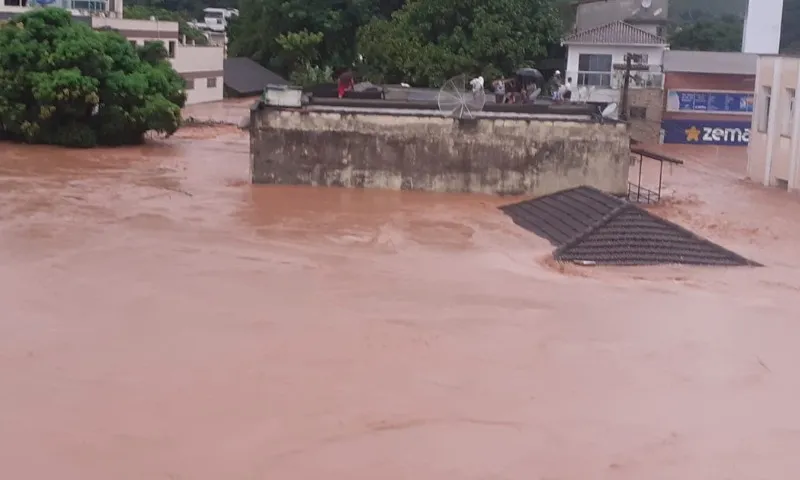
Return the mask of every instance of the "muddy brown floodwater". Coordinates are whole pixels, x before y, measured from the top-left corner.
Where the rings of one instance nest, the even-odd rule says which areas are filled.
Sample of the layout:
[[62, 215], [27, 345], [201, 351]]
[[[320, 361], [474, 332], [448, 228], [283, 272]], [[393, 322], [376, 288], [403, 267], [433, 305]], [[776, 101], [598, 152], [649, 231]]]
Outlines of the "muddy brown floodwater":
[[546, 242], [516, 227], [495, 208], [504, 200], [489, 197], [302, 188], [248, 186], [247, 138], [233, 129], [187, 129], [175, 138], [131, 149], [84, 151], [0, 144], [0, 468], [3, 478], [18, 480], [283, 479], [778, 479], [800, 474], [800, 273], [800, 202], [788, 194], [749, 185], [741, 179], [741, 152], [694, 150], [686, 165], [667, 172], [668, 202], [654, 210], [768, 266], [756, 269], [641, 268], [637, 269], [551, 269], [543, 260], [551, 249]]

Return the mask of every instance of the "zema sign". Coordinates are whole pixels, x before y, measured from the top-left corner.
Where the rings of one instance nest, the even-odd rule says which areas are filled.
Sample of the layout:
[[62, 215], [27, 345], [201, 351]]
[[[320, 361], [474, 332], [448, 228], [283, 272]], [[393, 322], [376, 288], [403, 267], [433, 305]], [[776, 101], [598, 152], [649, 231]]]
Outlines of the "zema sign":
[[735, 146], [748, 146], [750, 133], [750, 122], [725, 122], [682, 120], [662, 120], [663, 144], [689, 144]]

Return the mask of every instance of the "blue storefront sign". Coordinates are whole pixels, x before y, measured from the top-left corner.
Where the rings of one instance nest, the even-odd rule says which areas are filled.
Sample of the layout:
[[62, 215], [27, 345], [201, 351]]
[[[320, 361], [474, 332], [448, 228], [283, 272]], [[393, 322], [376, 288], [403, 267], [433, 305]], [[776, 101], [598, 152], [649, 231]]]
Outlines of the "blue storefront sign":
[[748, 115], [753, 113], [754, 97], [753, 92], [728, 92], [706, 91], [674, 90], [669, 90], [667, 94], [667, 111], [674, 112], [693, 112]]
[[694, 120], [662, 120], [663, 144], [687, 144], [733, 146], [748, 146], [751, 122]]

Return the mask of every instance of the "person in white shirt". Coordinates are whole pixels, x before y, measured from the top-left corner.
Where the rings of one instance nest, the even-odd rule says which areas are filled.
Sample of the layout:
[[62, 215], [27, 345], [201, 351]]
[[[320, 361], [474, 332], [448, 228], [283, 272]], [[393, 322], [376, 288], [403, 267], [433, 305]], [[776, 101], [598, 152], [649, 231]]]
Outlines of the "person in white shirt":
[[572, 93], [572, 78], [568, 76], [566, 83], [561, 86], [558, 91], [559, 95], [559, 99], [567, 101], [570, 101]]
[[481, 76], [474, 78], [470, 81], [470, 86], [471, 84], [473, 94], [477, 94], [480, 91], [484, 89], [484, 78]]
[[496, 98], [495, 99], [496, 103], [501, 104], [499, 103], [504, 103], [506, 91], [505, 90], [505, 82], [502, 78], [493, 82], [494, 90]]

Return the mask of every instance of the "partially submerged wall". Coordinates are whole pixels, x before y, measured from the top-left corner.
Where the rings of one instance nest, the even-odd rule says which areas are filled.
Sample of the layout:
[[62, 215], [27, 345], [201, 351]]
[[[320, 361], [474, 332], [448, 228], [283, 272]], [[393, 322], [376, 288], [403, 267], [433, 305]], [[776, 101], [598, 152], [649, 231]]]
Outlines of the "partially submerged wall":
[[543, 195], [575, 186], [588, 185], [613, 194], [626, 194], [629, 159], [629, 140], [624, 124], [602, 124], [588, 120], [578, 121], [561, 116], [490, 115], [476, 120], [458, 120], [423, 111], [399, 111], [309, 107], [301, 109], [262, 107], [251, 111], [251, 162], [253, 182], [267, 184], [297, 184], [370, 188], [407, 189], [443, 192], [479, 192], [497, 194], [528, 194]]

